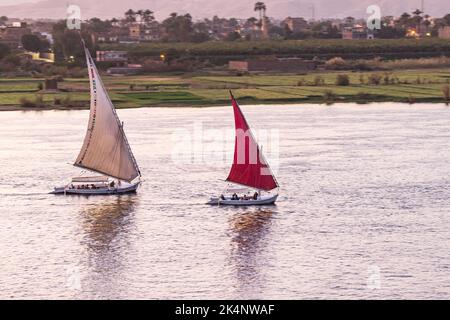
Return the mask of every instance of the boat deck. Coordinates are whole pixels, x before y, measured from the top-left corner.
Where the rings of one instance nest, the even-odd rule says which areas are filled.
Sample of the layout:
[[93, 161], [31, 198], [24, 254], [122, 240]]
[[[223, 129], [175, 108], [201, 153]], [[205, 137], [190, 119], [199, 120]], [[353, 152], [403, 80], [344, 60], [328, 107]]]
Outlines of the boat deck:
[[278, 197], [278, 195], [268, 195], [266, 196], [262, 196], [255, 200], [256, 199], [251, 199], [245, 200], [241, 199], [237, 200], [233, 200], [230, 198], [225, 198], [225, 200], [221, 199], [217, 197], [211, 198], [209, 202], [206, 204], [215, 205], [221, 205], [242, 206], [263, 205], [273, 205], [276, 201]]

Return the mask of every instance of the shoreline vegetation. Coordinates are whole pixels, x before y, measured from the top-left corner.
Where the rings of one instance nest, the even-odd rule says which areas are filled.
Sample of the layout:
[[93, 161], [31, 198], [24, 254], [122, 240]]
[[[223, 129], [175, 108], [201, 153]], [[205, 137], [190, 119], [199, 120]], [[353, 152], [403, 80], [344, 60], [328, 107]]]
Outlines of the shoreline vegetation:
[[[214, 71], [198, 73], [189, 72], [131, 76], [102, 76], [113, 102], [117, 108], [162, 107], [195, 107], [224, 106], [230, 104], [228, 90], [231, 89], [241, 104], [316, 104], [394, 102], [407, 103], [450, 103], [450, 64], [447, 58], [440, 58], [441, 67], [424, 60], [420, 69], [402, 69], [413, 63], [406, 61], [388, 62], [393, 69], [357, 72], [348, 69], [344, 60], [337, 58], [328, 61], [327, 70], [316, 71], [306, 74], [239, 74], [221, 71]], [[0, 78], [0, 111], [29, 110], [76, 110], [89, 108], [89, 89], [88, 78], [61, 78], [57, 90], [42, 90], [43, 78], [22, 77], [24, 78]]]
[[383, 39], [348, 41], [339, 39], [278, 40], [254, 41], [208, 41], [199, 43], [181, 42], [163, 42], [128, 44], [104, 44], [100, 45], [100, 50], [122, 50], [127, 51], [131, 59], [140, 59], [150, 57], [157, 57], [163, 52], [171, 52], [174, 56], [199, 60], [207, 60], [210, 64], [218, 65], [229, 60], [272, 55], [279, 57], [301, 57], [305, 59], [317, 59], [326, 60], [336, 57], [341, 57], [348, 60], [365, 59], [373, 59], [379, 57], [386, 59], [413, 59], [435, 57], [450, 54], [450, 42], [444, 39], [434, 38], [415, 39], [407, 38], [400, 39]]

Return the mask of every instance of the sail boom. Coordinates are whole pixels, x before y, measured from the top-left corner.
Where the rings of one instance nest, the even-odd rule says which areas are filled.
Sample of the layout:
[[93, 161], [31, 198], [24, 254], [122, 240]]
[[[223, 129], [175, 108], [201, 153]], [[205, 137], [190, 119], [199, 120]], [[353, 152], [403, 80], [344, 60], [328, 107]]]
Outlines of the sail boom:
[[140, 176], [138, 175], [130, 180], [121, 178], [119, 177], [113, 176], [105, 172], [99, 171], [101, 170], [92, 169], [88, 167], [74, 163], [73, 166], [90, 171], [96, 173], [106, 176], [111, 178], [121, 180], [130, 183], [138, 177]]

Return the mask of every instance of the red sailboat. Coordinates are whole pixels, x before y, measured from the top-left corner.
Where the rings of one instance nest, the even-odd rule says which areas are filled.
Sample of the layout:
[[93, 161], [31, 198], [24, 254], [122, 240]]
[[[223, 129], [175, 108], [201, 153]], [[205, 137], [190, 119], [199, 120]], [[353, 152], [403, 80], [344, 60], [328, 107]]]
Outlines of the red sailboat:
[[[243, 187], [246, 193], [240, 197], [236, 192], [232, 195], [222, 195], [219, 197], [214, 197], [210, 199], [209, 204], [232, 205], [241, 205], [245, 206], [252, 205], [261, 205], [274, 204], [279, 194], [270, 192], [276, 189], [280, 189], [278, 183], [256, 140], [255, 139], [247, 122], [237, 102], [230, 91], [234, 113], [236, 134], [235, 135], [235, 147], [233, 163], [230, 172], [226, 181]], [[230, 193], [234, 190], [226, 190]]]

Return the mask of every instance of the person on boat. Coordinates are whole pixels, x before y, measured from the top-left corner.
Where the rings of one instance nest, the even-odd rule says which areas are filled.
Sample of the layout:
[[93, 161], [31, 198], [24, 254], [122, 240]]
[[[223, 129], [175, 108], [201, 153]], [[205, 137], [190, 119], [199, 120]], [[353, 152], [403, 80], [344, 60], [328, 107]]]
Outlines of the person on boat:
[[235, 192], [232, 196], [231, 200], [239, 200], [239, 199], [236, 193]]
[[258, 194], [259, 196], [258, 192], [255, 192], [253, 196], [253, 200], [257, 200], [258, 198]]
[[225, 200], [225, 196], [222, 194], [220, 197], [221, 200]]
[[115, 182], [113, 181], [111, 181], [110, 186], [112, 188], [116, 187], [115, 186]]

